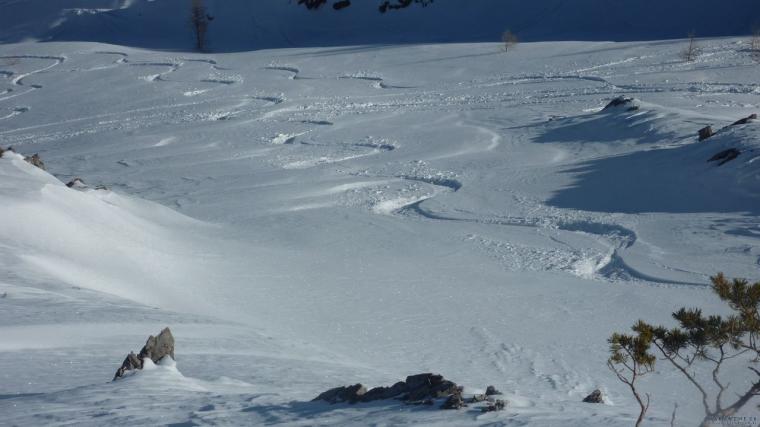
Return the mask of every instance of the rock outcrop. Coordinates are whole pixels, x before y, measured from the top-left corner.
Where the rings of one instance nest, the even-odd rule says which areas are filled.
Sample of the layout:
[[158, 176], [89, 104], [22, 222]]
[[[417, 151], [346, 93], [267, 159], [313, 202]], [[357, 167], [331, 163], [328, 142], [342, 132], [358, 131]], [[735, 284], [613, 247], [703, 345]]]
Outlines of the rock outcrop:
[[711, 137], [715, 134], [711, 126], [707, 126], [703, 128], [702, 128], [698, 131], [699, 141], [702, 141]]
[[445, 398], [457, 394], [461, 400], [462, 389], [455, 383], [446, 379], [440, 375], [429, 373], [407, 376], [405, 381], [398, 382], [389, 387], [376, 387], [368, 390], [361, 384], [330, 389], [317, 396], [313, 401], [324, 401], [332, 404], [339, 403], [355, 403], [391, 399], [401, 400], [408, 404], [432, 404], [433, 399]]
[[734, 148], [730, 148], [719, 152], [712, 156], [708, 161], [709, 162], [718, 161], [718, 167], [728, 162], [737, 158], [741, 153], [738, 149]]
[[602, 394], [601, 390], [597, 389], [598, 390], [595, 390], [583, 399], [583, 402], [588, 403], [598, 403], [603, 404], [604, 402], [603, 394]]
[[603, 109], [603, 111], [618, 107], [622, 107], [627, 106], [627, 111], [634, 111], [640, 108], [634, 104], [634, 98], [630, 97], [620, 96], [611, 100]]
[[27, 162], [43, 170], [47, 170], [44, 163], [41, 159], [39, 155], [40, 154], [35, 154], [31, 156], [27, 156], [23, 159]]
[[746, 124], [752, 121], [757, 119], [757, 114], [752, 114], [748, 116], [737, 121], [732, 124], [732, 126]]
[[163, 358], [168, 356], [174, 359], [174, 339], [169, 327], [162, 330], [157, 336], [150, 336], [140, 352], [136, 355], [132, 352], [127, 356], [119, 369], [117, 370], [113, 380], [123, 377], [129, 371], [142, 369], [146, 357], [155, 363], [160, 362]]

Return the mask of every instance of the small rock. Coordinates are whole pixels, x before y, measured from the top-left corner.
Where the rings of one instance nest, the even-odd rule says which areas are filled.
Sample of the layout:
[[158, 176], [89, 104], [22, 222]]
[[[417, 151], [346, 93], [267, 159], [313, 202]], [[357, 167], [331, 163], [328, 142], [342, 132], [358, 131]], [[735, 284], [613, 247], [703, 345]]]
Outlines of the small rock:
[[627, 105], [630, 105], [629, 112], [631, 109], [635, 110], [639, 107], [631, 105], [635, 98], [620, 96], [613, 99], [605, 106], [603, 110], [607, 110], [611, 108]]
[[470, 400], [470, 403], [477, 403], [482, 402], [487, 400], [487, 396], [484, 394], [476, 394], [475, 396], [474, 394]]
[[741, 153], [737, 148], [731, 148], [717, 153], [708, 160], [708, 162], [718, 161], [718, 167], [728, 162], [737, 158]]
[[757, 118], [757, 114], [752, 114], [748, 116], [737, 121], [732, 124], [732, 126], [736, 125], [740, 125], [749, 123], [750, 121], [758, 119]]
[[711, 137], [715, 134], [713, 131], [711, 126], [706, 126], [698, 131], [699, 139], [699, 141], [702, 141]]
[[583, 399], [583, 402], [588, 403], [604, 403], [604, 401], [602, 393], [599, 389], [597, 389]]
[[331, 404], [344, 403], [344, 402], [353, 404], [361, 401], [363, 396], [367, 393], [367, 389], [361, 384], [356, 384], [352, 386], [338, 387], [327, 391], [321, 394], [312, 401], [325, 401]]
[[80, 189], [85, 189], [88, 187], [81, 178], [76, 177], [67, 183], [66, 186], [70, 188], [77, 189], [82, 190]]
[[441, 409], [448, 410], [457, 410], [462, 408], [467, 407], [467, 405], [462, 397], [462, 391], [460, 387], [455, 393], [451, 394], [441, 407]]
[[507, 405], [507, 402], [503, 400], [496, 400], [495, 402], [491, 402], [489, 403], [485, 406], [481, 408], [482, 413], [483, 412], [488, 412], [501, 411], [505, 409]]
[[150, 336], [138, 355], [136, 355], [132, 352], [127, 356], [121, 366], [116, 373], [113, 380], [123, 377], [128, 371], [142, 369], [144, 359], [149, 358], [155, 363], [160, 362], [164, 357], [168, 356], [174, 359], [174, 339], [168, 326], [162, 330], [157, 337]]
[[39, 155], [40, 154], [33, 154], [35, 155], [25, 157], [24, 160], [29, 163], [43, 170], [46, 170], [44, 163], [41, 159]]
[[501, 395], [502, 393], [498, 390], [493, 385], [489, 385], [486, 390], [486, 396]]
[[1, 159], [5, 150], [1, 147], [0, 148], [0, 157]]
[[341, 10], [345, 8], [350, 6], [351, 4], [350, 0], [342, 0], [335, 2], [333, 5], [333, 9], [336, 10]]

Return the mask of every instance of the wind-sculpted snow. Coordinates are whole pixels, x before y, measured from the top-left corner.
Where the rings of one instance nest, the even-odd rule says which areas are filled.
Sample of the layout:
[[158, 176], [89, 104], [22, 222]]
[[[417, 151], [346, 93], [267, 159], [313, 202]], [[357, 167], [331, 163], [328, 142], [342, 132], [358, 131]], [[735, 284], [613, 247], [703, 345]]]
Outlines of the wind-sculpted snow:
[[[730, 125], [760, 110], [756, 62], [747, 52], [746, 39], [699, 39], [703, 53], [691, 64], [677, 59], [684, 40], [620, 43], [522, 43], [506, 54], [498, 43], [352, 46], [218, 53], [143, 49], [95, 43], [27, 43], [0, 46], [0, 147], [14, 146], [0, 160], [0, 415], [11, 424], [142, 425], [466, 425], [630, 426], [638, 414], [629, 390], [606, 369], [609, 336], [643, 318], [672, 327], [670, 313], [685, 305], [713, 314], [723, 309], [706, 287], [715, 272], [758, 280], [760, 252], [759, 122]], [[494, 384], [509, 402], [505, 411], [483, 414], [474, 407], [446, 413], [392, 402], [332, 406], [309, 401], [323, 391], [340, 384], [394, 384], [411, 372], [440, 372], [477, 395]], [[669, 425], [674, 403], [678, 403], [676, 425], [697, 425], [702, 419], [698, 395], [663, 371], [646, 377], [641, 388], [652, 396], [647, 425]], [[175, 336], [177, 365], [158, 367], [108, 384], [125, 353], [167, 325]], [[136, 13], [129, 5], [169, 10], [170, 2], [127, 2], [113, 12], [84, 11], [70, 22]], [[596, 388], [603, 391], [607, 405], [589, 405], [581, 400]], [[38, 152], [51, 174], [21, 160]], [[709, 125], [716, 134], [699, 143], [696, 132]], [[745, 386], [747, 376], [727, 372], [733, 386]], [[75, 190], [62, 184], [77, 178], [88, 185]], [[633, 100], [605, 109], [619, 95]], [[423, 11], [411, 7], [390, 18]]]

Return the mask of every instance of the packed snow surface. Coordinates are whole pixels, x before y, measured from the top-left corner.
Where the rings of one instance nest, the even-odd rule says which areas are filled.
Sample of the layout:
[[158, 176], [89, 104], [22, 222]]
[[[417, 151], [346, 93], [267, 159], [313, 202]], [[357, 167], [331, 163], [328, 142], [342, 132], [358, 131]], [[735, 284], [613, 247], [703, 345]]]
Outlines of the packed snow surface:
[[[629, 392], [606, 367], [608, 336], [642, 318], [671, 325], [670, 313], [682, 306], [725, 312], [707, 286], [712, 273], [760, 279], [760, 124], [727, 127], [709, 140], [697, 143], [696, 130], [710, 124], [717, 130], [760, 109], [760, 71], [742, 38], [702, 39], [699, 60], [684, 64], [678, 56], [686, 41], [619, 43], [564, 42], [524, 43], [505, 54], [497, 43], [430, 45], [382, 45], [198, 54], [149, 50], [86, 42], [0, 44], [0, 145], [27, 155], [40, 152], [50, 173], [35, 168], [10, 151], [0, 161], [0, 425], [25, 425], [469, 425], [630, 426], [639, 412]], [[332, 406], [308, 401], [328, 388], [360, 382], [370, 386], [390, 384], [419, 372], [437, 372], [477, 393], [491, 383], [506, 394], [508, 410], [484, 415], [474, 409], [448, 412], [390, 402]], [[668, 426], [675, 401], [679, 425], [697, 425], [702, 418], [698, 395], [677, 373], [664, 369], [641, 382], [653, 401], [646, 424]], [[177, 340], [175, 359], [109, 384], [122, 358], [168, 324]], [[638, 109], [602, 107], [621, 93], [635, 97]], [[608, 396], [608, 405], [584, 404], [580, 399], [598, 387]], [[731, 147], [742, 151], [737, 158], [720, 166], [708, 158]], [[737, 390], [752, 379], [739, 370], [728, 374]], [[88, 186], [74, 190], [62, 184], [79, 176]]]

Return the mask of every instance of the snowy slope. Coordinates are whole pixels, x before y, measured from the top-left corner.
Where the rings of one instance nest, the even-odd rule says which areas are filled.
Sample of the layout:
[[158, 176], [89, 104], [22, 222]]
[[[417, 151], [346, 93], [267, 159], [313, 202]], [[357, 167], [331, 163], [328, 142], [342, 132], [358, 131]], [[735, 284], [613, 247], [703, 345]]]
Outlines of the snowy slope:
[[[288, 49], [216, 54], [168, 52], [89, 42], [16, 43], [0, 45], [0, 146], [43, 156], [51, 175], [33, 168], [11, 154], [0, 159], [0, 374], [0, 425], [211, 424], [357, 425], [374, 424], [606, 426], [631, 425], [637, 413], [629, 391], [606, 369], [607, 337], [641, 317], [668, 324], [670, 312], [682, 306], [723, 311], [705, 285], [713, 273], [759, 278], [758, 123], [729, 128], [705, 142], [696, 142], [696, 130], [710, 123], [716, 130], [760, 109], [758, 70], [742, 39], [703, 40], [703, 53], [695, 64], [677, 60], [683, 41], [620, 43], [526, 43], [505, 55], [497, 43]], [[473, 408], [452, 413], [388, 403], [331, 406], [307, 402], [326, 388], [353, 383], [384, 385], [422, 371], [438, 372], [476, 392], [492, 383], [507, 394], [508, 411], [484, 415]], [[675, 401], [682, 425], [696, 425], [702, 418], [696, 392], [665, 368], [641, 383], [654, 398], [647, 424], [668, 425]], [[153, 368], [122, 382], [108, 383], [124, 355], [167, 324], [177, 337], [177, 364]], [[620, 93], [637, 97], [640, 110], [600, 110]], [[60, 184], [75, 176], [110, 189], [78, 192]], [[728, 147], [743, 153], [721, 167], [706, 160]], [[608, 394], [608, 405], [588, 405], [579, 401], [596, 387]], [[749, 381], [742, 369], [726, 372], [737, 389]]]
[[[760, 22], [760, 5], [754, 0], [732, 0], [727, 7], [717, 0], [641, 0], [634, 2], [611, 2], [607, 0], [542, 0], [527, 2], [520, 0], [484, 0], [470, 1], [440, 0], [424, 8], [415, 5], [401, 11], [377, 12], [380, 1], [368, 0], [353, 1], [352, 6], [337, 12], [331, 9], [332, 0], [319, 10], [307, 10], [292, 0], [205, 0], [208, 12], [214, 19], [208, 27], [209, 50], [220, 52], [280, 47], [337, 46], [364, 44], [499, 41], [504, 30], [511, 29], [526, 41], [549, 40], [648, 40], [683, 38], [693, 30], [701, 37], [746, 35]], [[0, 5], [4, 12], [0, 17], [0, 41], [15, 42], [32, 39], [56, 41], [82, 41], [103, 42], [147, 48], [185, 50], [193, 48], [193, 37], [190, 28], [190, 0], [3, 0]]]

